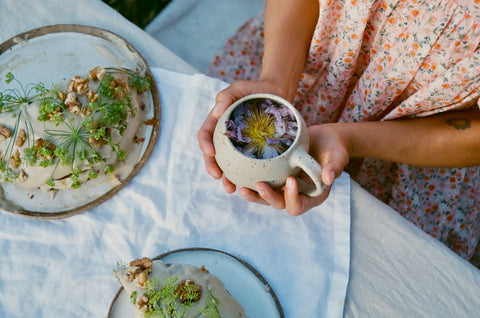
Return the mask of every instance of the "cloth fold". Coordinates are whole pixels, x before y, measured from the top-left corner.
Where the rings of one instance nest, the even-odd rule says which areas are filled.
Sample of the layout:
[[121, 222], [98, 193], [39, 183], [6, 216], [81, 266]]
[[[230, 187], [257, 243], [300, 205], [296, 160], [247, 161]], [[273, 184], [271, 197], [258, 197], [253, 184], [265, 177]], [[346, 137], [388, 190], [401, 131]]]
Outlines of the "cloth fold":
[[299, 217], [293, 217], [273, 208], [250, 203], [236, 194], [228, 195], [219, 182], [210, 177], [204, 169], [202, 156], [197, 144], [196, 133], [214, 102], [215, 95], [228, 84], [201, 74], [188, 75], [152, 68], [159, 87], [162, 110], [160, 135], [151, 158], [130, 183], [112, 198], [90, 211], [64, 220], [50, 221], [30, 219], [2, 211], [0, 215], [0, 249], [4, 261], [0, 262], [0, 317], [98, 317], [105, 316], [119, 286], [112, 274], [117, 262], [125, 262], [143, 256], [153, 257], [171, 250], [190, 247], [204, 247], [218, 249], [234, 255], [249, 263], [268, 281], [278, 297], [286, 317], [342, 317], [349, 274], [350, 250], [350, 178], [346, 173], [336, 180], [329, 197], [322, 205]]

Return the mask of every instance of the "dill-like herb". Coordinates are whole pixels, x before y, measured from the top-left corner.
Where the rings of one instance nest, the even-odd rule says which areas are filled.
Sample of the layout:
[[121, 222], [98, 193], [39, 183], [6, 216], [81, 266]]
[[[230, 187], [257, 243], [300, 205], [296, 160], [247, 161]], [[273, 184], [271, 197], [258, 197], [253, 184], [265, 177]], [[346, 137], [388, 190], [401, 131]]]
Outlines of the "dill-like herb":
[[[182, 293], [179, 292], [178, 276], [171, 276], [162, 283], [159, 279], [154, 278], [147, 281], [145, 286], [146, 290], [145, 295], [149, 300], [147, 308], [145, 312], [145, 317], [150, 318], [156, 317], [175, 318], [189, 317], [189, 311], [194, 303], [200, 299], [198, 285], [181, 284], [180, 288]], [[203, 318], [221, 318], [217, 307], [218, 301], [210, 291], [204, 296], [208, 298], [206, 307], [200, 309]], [[181, 300], [180, 294], [183, 296]]]
[[[135, 110], [132, 103], [129, 87], [139, 92], [145, 91], [150, 86], [150, 80], [131, 70], [120, 68], [108, 68], [105, 76], [100, 82], [97, 91], [98, 99], [85, 103], [82, 107], [82, 117], [70, 113], [60, 95], [60, 89], [55, 86], [48, 89], [41, 83], [24, 85], [10, 72], [6, 74], [5, 83], [9, 85], [16, 84], [16, 87], [10, 87], [0, 92], [0, 114], [11, 113], [16, 122], [0, 163], [0, 182], [10, 182], [15, 180], [19, 174], [17, 170], [10, 167], [9, 160], [13, 153], [15, 140], [22, 121], [27, 131], [27, 146], [23, 150], [21, 161], [30, 166], [48, 167], [54, 165], [70, 166], [71, 172], [72, 188], [81, 187], [80, 176], [83, 168], [88, 174], [88, 179], [95, 179], [98, 175], [98, 165], [106, 161], [95, 148], [108, 145], [117, 156], [117, 160], [123, 160], [127, 153], [119, 148], [119, 144], [112, 141], [111, 133], [114, 129], [122, 136], [127, 126], [128, 117], [135, 117]], [[44, 130], [49, 139], [40, 144], [35, 145], [35, 137], [30, 119], [23, 121], [23, 105], [31, 104], [37, 97], [40, 108], [37, 120], [43, 122], [51, 121], [56, 128]], [[116, 73], [126, 74], [128, 85], [115, 77]], [[112, 173], [115, 169], [111, 164], [103, 167], [105, 173]], [[54, 187], [55, 183], [53, 176], [46, 181], [47, 185]]]

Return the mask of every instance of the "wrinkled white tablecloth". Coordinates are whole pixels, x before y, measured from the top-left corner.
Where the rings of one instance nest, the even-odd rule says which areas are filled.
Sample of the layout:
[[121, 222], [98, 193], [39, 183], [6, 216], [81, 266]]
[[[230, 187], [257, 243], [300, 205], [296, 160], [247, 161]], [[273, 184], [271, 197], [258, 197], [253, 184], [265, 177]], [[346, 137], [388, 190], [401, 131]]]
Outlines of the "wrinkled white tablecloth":
[[221, 250], [237, 256], [252, 265], [270, 284], [277, 295], [287, 317], [342, 317], [348, 279], [350, 255], [350, 178], [345, 174], [336, 181], [329, 198], [323, 205], [300, 217], [293, 217], [272, 208], [249, 203], [236, 194], [227, 195], [220, 183], [206, 174], [196, 139], [196, 133], [213, 103], [216, 93], [226, 85], [222, 82], [203, 75], [186, 75], [155, 68], [154, 72], [159, 84], [162, 108], [161, 131], [157, 146], [151, 158], [132, 182], [111, 199], [90, 211], [67, 219], [51, 221], [31, 219], [1, 211], [0, 216], [0, 251], [2, 258], [0, 265], [0, 317], [105, 317], [119, 285], [111, 273], [117, 262], [125, 262], [141, 256], [153, 257], [170, 250], [189, 247], [207, 247]]
[[[184, 193], [181, 201], [174, 204], [169, 192], [160, 192], [168, 200], [161, 207], [145, 201], [152, 211], [175, 209], [175, 237], [167, 229], [151, 231], [156, 223], [163, 227], [172, 220], [150, 211], [144, 211], [129, 201], [134, 197], [144, 198], [157, 193], [152, 185], [156, 182], [146, 175], [147, 169], [162, 170], [151, 161], [133, 181], [131, 186], [146, 185], [143, 194], [135, 194], [129, 186], [116, 197], [94, 210], [70, 219], [55, 221], [35, 221], [0, 211], [0, 251], [3, 257], [0, 263], [0, 317], [105, 317], [117, 286], [111, 275], [111, 270], [116, 262], [135, 255], [158, 255], [170, 248], [184, 247], [188, 243], [220, 248], [229, 243], [210, 238], [229, 231], [228, 227], [219, 228], [225, 221], [225, 215], [208, 229], [203, 220], [196, 229], [187, 231], [182, 225], [207, 214]], [[351, 228], [350, 241], [350, 269], [343, 317], [379, 317], [466, 318], [477, 317], [480, 310], [480, 271], [402, 217], [395, 211], [372, 196], [354, 181], [350, 181], [351, 190], [350, 201]], [[72, 23], [100, 27], [114, 32], [123, 37], [142, 53], [150, 65], [182, 73], [195, 74], [201, 65], [193, 64], [194, 60], [183, 60], [169, 50], [177, 51], [173, 41], [167, 41], [169, 49], [128, 21], [100, 0], [84, 0], [75, 2], [51, 0], [0, 0], [0, 42], [17, 34], [37, 27], [61, 23]], [[286, 318], [296, 318], [298, 307], [309, 301], [308, 297], [311, 289], [300, 288], [302, 295], [295, 295], [296, 287], [307, 279], [295, 283], [296, 276], [289, 277], [292, 267], [283, 268], [282, 260], [288, 259], [297, 234], [301, 243], [306, 234], [277, 232], [271, 239], [285, 245], [276, 261], [278, 268], [271, 271], [264, 266], [266, 256], [256, 257], [254, 240], [247, 230], [236, 249], [230, 252], [245, 259], [260, 271], [273, 286], [286, 310]], [[173, 0], [165, 12], [176, 12], [179, 19], [194, 19], [177, 23], [183, 26], [196, 26], [191, 33], [181, 35], [184, 41], [196, 47], [197, 32], [211, 38], [225, 31], [222, 13], [218, 8], [230, 9], [224, 2], [234, 3], [230, 8], [237, 8], [236, 0], [201, 0], [194, 6], [187, 6], [192, 0]], [[249, 219], [256, 215], [262, 215], [262, 226], [270, 233], [275, 230], [270, 222], [295, 223], [298, 228], [307, 228], [313, 216], [295, 221], [282, 213], [262, 208], [256, 212], [247, 204], [233, 214], [238, 220]], [[319, 258], [325, 251], [319, 242], [314, 250], [310, 247], [301, 247], [292, 252], [291, 256], [297, 264]], [[235, 196], [225, 196], [219, 185], [206, 176], [207, 185], [196, 185], [206, 187], [209, 196], [214, 197], [218, 194], [229, 205], [243, 200]], [[177, 26], [164, 30], [158, 27], [165, 25], [165, 17], [159, 16], [150, 30], [155, 37], [160, 33], [167, 38], [177, 38]], [[306, 311], [318, 307], [320, 312], [310, 317], [320, 317], [325, 311], [321, 304], [307, 303]], [[169, 122], [164, 111], [162, 138], [174, 123]], [[331, 296], [333, 312], [341, 307], [340, 297]], [[177, 180], [173, 172], [160, 179], [165, 190], [168, 180]], [[204, 167], [200, 163], [195, 172], [205, 177]], [[322, 222], [323, 212], [316, 212], [315, 222]], [[179, 205], [190, 208], [190, 213], [180, 212]], [[212, 49], [206, 52], [199, 50], [196, 54], [215, 54]], [[255, 236], [259, 226], [253, 226], [251, 235]], [[204, 3], [212, 3], [212, 11], [205, 8]], [[277, 290], [288, 282], [289, 290]], [[192, 151], [198, 151], [196, 144], [192, 141]], [[206, 228], [206, 234], [200, 237], [199, 231]], [[317, 286], [316, 293], [324, 290]], [[198, 12], [207, 15], [199, 17]], [[168, 164], [175, 165], [171, 159]]]

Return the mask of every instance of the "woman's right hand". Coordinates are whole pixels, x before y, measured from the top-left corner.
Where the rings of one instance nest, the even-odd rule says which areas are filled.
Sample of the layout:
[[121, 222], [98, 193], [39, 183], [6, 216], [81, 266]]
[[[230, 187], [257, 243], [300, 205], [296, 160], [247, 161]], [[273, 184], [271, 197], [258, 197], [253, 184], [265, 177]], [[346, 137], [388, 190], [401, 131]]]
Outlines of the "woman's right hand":
[[228, 194], [236, 191], [235, 185], [225, 178], [215, 159], [215, 151], [213, 143], [213, 134], [219, 118], [229, 106], [239, 99], [245, 96], [256, 93], [270, 93], [285, 98], [291, 102], [294, 96], [287, 96], [273, 83], [266, 81], [236, 81], [228, 87], [217, 94], [214, 108], [210, 112], [197, 134], [198, 143], [200, 148], [203, 153], [204, 161], [207, 172], [215, 179], [222, 179], [223, 185]]

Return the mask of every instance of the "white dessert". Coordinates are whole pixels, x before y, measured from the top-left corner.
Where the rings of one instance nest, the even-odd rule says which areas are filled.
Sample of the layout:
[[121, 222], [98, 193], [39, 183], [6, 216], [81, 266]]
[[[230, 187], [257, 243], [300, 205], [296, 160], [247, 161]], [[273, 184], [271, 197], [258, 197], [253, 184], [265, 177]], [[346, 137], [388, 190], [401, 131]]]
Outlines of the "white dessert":
[[242, 306], [229, 294], [221, 280], [210, 273], [205, 269], [186, 264], [169, 264], [158, 260], [154, 261], [147, 258], [133, 260], [129, 265], [115, 271], [115, 275], [130, 297], [136, 318], [152, 317], [208, 317], [237, 318], [246, 317]]
[[[138, 160], [145, 134], [146, 127], [145, 122], [150, 106], [149, 97], [146, 90], [149, 86], [139, 89], [132, 84], [132, 79], [148, 82], [142, 75], [130, 70], [122, 69], [106, 69], [96, 67], [82, 76], [75, 76], [70, 80], [61, 82], [50, 89], [42, 87], [38, 89], [31, 84], [13, 83], [0, 87], [2, 109], [0, 113], [0, 184], [13, 184], [27, 191], [40, 190], [51, 193], [54, 200], [56, 191], [75, 189], [79, 192], [97, 186], [112, 188], [120, 184], [129, 174]], [[17, 92], [24, 93], [26, 102], [11, 101]], [[109, 115], [114, 120], [108, 121]]]

